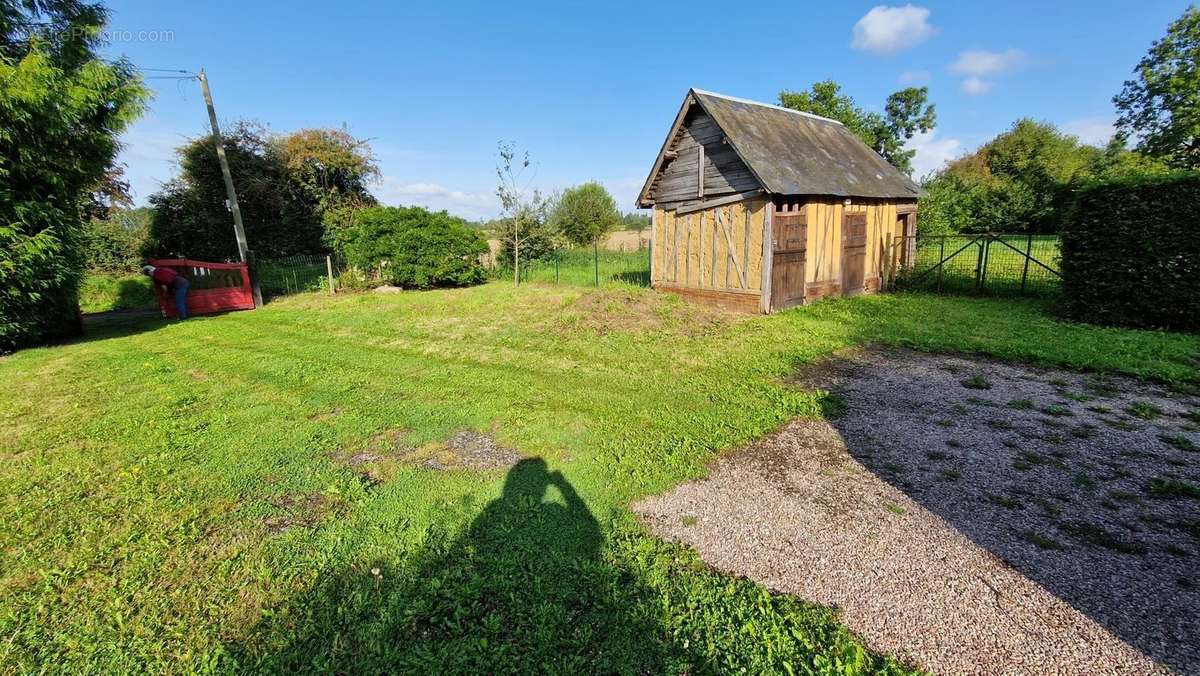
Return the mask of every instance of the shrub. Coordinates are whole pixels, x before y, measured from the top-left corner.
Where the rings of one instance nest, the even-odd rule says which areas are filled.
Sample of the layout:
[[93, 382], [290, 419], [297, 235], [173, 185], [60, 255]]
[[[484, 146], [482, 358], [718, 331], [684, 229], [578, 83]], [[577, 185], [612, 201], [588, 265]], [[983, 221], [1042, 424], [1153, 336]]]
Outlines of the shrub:
[[89, 270], [109, 273], [136, 272], [143, 262], [141, 254], [147, 237], [151, 211], [147, 208], [113, 210], [103, 218], [94, 218], [84, 224], [86, 266]]
[[441, 286], [461, 286], [483, 282], [485, 271], [478, 258], [489, 250], [486, 243], [478, 231], [471, 229], [463, 219], [451, 216], [446, 211], [432, 212], [420, 207], [375, 207], [359, 211], [344, 233], [345, 253], [349, 264], [364, 270], [377, 271], [380, 277], [397, 286], [420, 289]]
[[1104, 324], [1189, 330], [1200, 329], [1200, 294], [1195, 294], [1195, 281], [1200, 275], [1200, 233], [1196, 229], [1196, 214], [1200, 212], [1200, 173], [1179, 173], [1163, 176], [1093, 184], [1081, 189], [1062, 231], [1062, 271], [1068, 312], [1077, 319]]

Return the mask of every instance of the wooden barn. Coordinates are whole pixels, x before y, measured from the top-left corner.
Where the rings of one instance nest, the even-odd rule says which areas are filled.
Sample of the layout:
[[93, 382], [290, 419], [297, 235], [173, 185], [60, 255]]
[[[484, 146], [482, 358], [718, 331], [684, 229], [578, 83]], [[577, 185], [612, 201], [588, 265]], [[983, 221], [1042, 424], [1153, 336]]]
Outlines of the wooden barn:
[[651, 286], [733, 309], [767, 313], [829, 296], [847, 296], [882, 289], [911, 255], [902, 236], [916, 233], [916, 201], [922, 190], [837, 121], [776, 106], [692, 89], [685, 99], [638, 198], [639, 208], [653, 208]]

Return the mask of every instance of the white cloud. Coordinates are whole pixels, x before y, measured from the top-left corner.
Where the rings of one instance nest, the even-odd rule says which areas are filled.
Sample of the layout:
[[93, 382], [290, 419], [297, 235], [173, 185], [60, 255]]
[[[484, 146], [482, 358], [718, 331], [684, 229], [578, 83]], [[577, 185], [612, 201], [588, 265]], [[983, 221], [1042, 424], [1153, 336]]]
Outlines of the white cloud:
[[962, 80], [961, 87], [964, 92], [970, 95], [980, 95], [989, 91], [993, 85], [991, 82], [975, 76], [972, 76]]
[[996, 74], [1009, 70], [1024, 63], [1026, 58], [1022, 50], [1011, 48], [1003, 52], [993, 52], [986, 50], [968, 50], [961, 53], [959, 57], [950, 67], [953, 72], [970, 76], [980, 76]]
[[389, 204], [417, 205], [436, 210], [446, 210], [455, 215], [472, 219], [487, 218], [495, 215], [498, 210], [498, 203], [496, 197], [489, 193], [464, 191], [446, 187], [440, 184], [428, 182], [408, 182], [392, 177], [385, 176], [376, 194], [382, 203]]
[[950, 67], [950, 71], [966, 76], [961, 85], [962, 90], [969, 95], [980, 95], [989, 91], [993, 86], [993, 82], [983, 76], [997, 75], [1022, 65], [1026, 62], [1026, 55], [1019, 49], [1011, 48], [1002, 52], [994, 52], [986, 50], [968, 50], [961, 53], [958, 58]]
[[931, 11], [924, 7], [919, 7], [909, 4], [902, 6], [876, 6], [856, 22], [853, 28], [853, 39], [850, 47], [880, 54], [890, 54], [910, 48], [929, 38], [938, 31], [927, 22]]
[[1062, 127], [1066, 133], [1076, 136], [1082, 143], [1097, 146], [1105, 146], [1115, 133], [1112, 120], [1105, 118], [1083, 118], [1066, 122]]
[[920, 178], [943, 167], [949, 161], [955, 159], [964, 154], [963, 144], [960, 140], [952, 138], [940, 139], [936, 138], [936, 130], [917, 134], [905, 144], [905, 148], [917, 151], [912, 161], [914, 176]]
[[903, 85], [916, 84], [930, 81], [932, 77], [931, 73], [926, 70], [903, 71], [898, 77], [898, 82]]

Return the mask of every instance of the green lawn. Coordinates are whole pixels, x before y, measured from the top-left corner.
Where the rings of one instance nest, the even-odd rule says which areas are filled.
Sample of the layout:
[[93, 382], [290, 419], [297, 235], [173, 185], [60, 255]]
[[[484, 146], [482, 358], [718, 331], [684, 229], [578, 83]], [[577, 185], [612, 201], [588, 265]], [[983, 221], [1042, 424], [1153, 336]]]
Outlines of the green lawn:
[[[827, 302], [763, 318], [722, 320], [646, 290], [491, 284], [479, 288], [389, 295], [292, 295], [258, 310], [172, 323], [150, 318], [102, 326], [85, 342], [20, 352], [0, 360], [0, 671], [204, 671], [208, 670], [668, 672], [747, 671], [854, 673], [901, 668], [862, 649], [827, 610], [712, 572], [687, 550], [649, 538], [627, 511], [629, 502], [702, 474], [715, 453], [749, 442], [795, 415], [821, 416], [822, 394], [791, 389], [780, 380], [793, 369], [843, 347], [878, 341], [931, 350], [958, 350], [1081, 368], [1119, 370], [1195, 388], [1200, 347], [1197, 336], [1107, 329], [1056, 322], [1037, 303], [903, 294]], [[439, 471], [408, 460], [440, 455], [443, 442], [464, 428], [485, 434], [531, 458], [509, 472]]]
[[84, 279], [79, 292], [79, 301], [81, 312], [92, 313], [129, 309], [152, 309], [157, 307], [149, 277], [139, 274], [89, 273]]

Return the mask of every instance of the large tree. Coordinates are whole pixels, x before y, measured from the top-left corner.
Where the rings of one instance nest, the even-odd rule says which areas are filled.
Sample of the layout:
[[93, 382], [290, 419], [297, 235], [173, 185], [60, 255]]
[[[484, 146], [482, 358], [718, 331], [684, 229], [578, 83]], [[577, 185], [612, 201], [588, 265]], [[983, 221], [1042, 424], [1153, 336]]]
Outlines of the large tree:
[[569, 242], [577, 246], [594, 245], [606, 234], [615, 228], [621, 218], [614, 199], [600, 183], [592, 181], [566, 190], [558, 200], [551, 216], [551, 225]]
[[0, 5], [0, 351], [78, 330], [76, 293], [85, 264], [83, 226], [92, 203], [93, 188], [101, 184], [119, 148], [118, 137], [141, 112], [149, 94], [127, 60], [105, 61], [97, 55], [106, 15], [103, 6], [71, 0], [1, 0]]
[[[308, 129], [285, 135], [271, 135], [261, 126], [241, 121], [231, 126], [222, 136], [250, 246], [260, 258], [324, 252], [339, 239], [325, 230], [349, 221], [329, 216], [376, 203], [366, 187], [379, 173], [369, 147], [342, 130]], [[220, 166], [209, 135], [194, 138], [178, 150], [181, 174], [148, 199], [155, 210], [147, 252], [153, 255], [176, 255], [213, 260], [231, 259], [238, 254]]]
[[936, 123], [935, 107], [928, 103], [928, 89], [924, 87], [904, 89], [893, 93], [888, 97], [884, 107], [884, 114], [866, 110], [858, 106], [852, 97], [842, 93], [840, 85], [831, 80], [814, 83], [809, 91], [782, 91], [779, 96], [780, 104], [785, 107], [826, 117], [842, 122], [848, 129], [895, 167], [906, 173], [912, 173], [911, 161], [916, 151], [904, 149], [905, 143], [916, 134], [931, 131]]
[[1193, 6], [1185, 10], [1181, 17], [1170, 25], [1164, 38], [1154, 43], [1135, 68], [1136, 79], [1126, 81], [1122, 90], [1113, 100], [1119, 114], [1116, 127], [1122, 139], [1133, 138], [1139, 151], [1180, 168], [1200, 168], [1200, 9]]
[[1073, 189], [1083, 182], [1094, 179], [1109, 179], [1164, 172], [1165, 166], [1126, 148], [1116, 139], [1103, 149], [1083, 144], [1075, 137], [1062, 132], [1050, 123], [1023, 119], [972, 153], [953, 162], [925, 181], [927, 195], [920, 200], [920, 230], [926, 234], [943, 234], [964, 231], [1057, 232], [1071, 200]]

